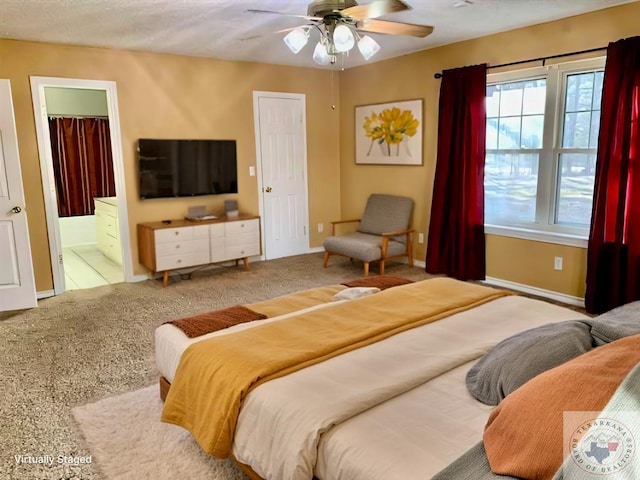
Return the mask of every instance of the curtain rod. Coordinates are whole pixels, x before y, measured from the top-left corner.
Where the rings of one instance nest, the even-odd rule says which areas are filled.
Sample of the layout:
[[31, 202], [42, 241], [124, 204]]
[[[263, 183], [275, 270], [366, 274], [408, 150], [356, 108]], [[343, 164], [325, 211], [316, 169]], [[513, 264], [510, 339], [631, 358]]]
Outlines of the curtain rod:
[[[518, 61], [502, 64], [488, 66], [487, 69], [497, 68], [522, 64], [540, 61], [542, 61], [542, 66], [544, 66], [546, 61], [552, 59], [589, 53], [605, 50], [608, 48], [606, 47], [600, 47], [596, 48], [572, 52], [566, 53], [543, 57], [541, 57], [525, 60]], [[442, 73], [439, 72], [434, 74], [434, 78], [438, 79], [442, 78]]]
[[108, 119], [109, 118], [108, 116], [98, 115], [82, 115], [60, 114], [50, 114], [49, 113], [48, 118], [76, 118], [80, 119], [85, 118]]

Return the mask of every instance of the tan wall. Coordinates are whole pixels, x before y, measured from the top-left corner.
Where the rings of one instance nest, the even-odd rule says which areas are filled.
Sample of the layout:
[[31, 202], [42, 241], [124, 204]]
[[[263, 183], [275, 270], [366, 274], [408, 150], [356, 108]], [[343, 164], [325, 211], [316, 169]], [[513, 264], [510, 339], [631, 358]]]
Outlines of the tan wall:
[[[584, 297], [586, 272], [586, 249], [562, 245], [531, 241], [494, 235], [488, 235], [486, 244], [487, 260], [487, 276], [507, 280], [518, 283], [578, 297]], [[563, 271], [554, 270], [554, 257], [562, 257]]]
[[[623, 6], [441, 47], [385, 61], [347, 70], [341, 73], [340, 84], [341, 132], [352, 132], [354, 128], [354, 106], [410, 99], [424, 99], [423, 166], [356, 166], [354, 160], [354, 136], [341, 135], [341, 195], [342, 213], [345, 218], [359, 215], [368, 195], [373, 192], [382, 192], [403, 194], [413, 197], [416, 202], [414, 226], [427, 237], [436, 158], [439, 82], [433, 76], [444, 69], [482, 63], [497, 64], [605, 46], [611, 41], [640, 34], [640, 1]], [[487, 275], [576, 296], [584, 296], [585, 249], [489, 236], [487, 250]], [[553, 256], [563, 256], [565, 260], [564, 271], [553, 272]], [[426, 249], [424, 245], [416, 245], [416, 258], [424, 260]]]
[[[249, 165], [256, 165], [253, 107], [253, 90], [306, 93], [309, 194], [309, 224], [326, 223], [339, 217], [339, 196], [327, 194], [327, 186], [339, 186], [339, 110], [331, 110], [330, 72], [320, 70], [116, 50], [76, 47], [5, 40], [0, 40], [0, 78], [9, 78], [11, 82], [28, 215], [37, 291], [49, 290], [53, 287], [35, 126], [29, 82], [29, 75], [115, 81], [117, 85], [132, 252], [136, 275], [145, 271], [137, 262], [136, 223], [183, 217], [189, 206], [204, 204], [212, 211], [222, 210], [224, 198], [237, 198], [241, 211], [258, 214], [257, 177], [249, 177]], [[137, 138], [155, 138], [216, 138], [237, 140], [239, 179], [239, 194], [182, 199], [138, 200], [135, 146]], [[317, 228], [311, 228], [310, 243], [312, 247], [320, 245], [325, 234], [317, 234]]]

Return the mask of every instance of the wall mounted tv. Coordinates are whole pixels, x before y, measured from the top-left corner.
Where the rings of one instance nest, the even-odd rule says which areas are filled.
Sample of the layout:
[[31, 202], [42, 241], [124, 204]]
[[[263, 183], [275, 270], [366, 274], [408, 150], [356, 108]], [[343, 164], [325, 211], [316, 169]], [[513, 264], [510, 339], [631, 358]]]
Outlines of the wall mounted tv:
[[237, 193], [237, 161], [235, 140], [182, 140], [160, 139], [138, 139], [139, 194], [141, 199], [198, 196], [203, 195]]

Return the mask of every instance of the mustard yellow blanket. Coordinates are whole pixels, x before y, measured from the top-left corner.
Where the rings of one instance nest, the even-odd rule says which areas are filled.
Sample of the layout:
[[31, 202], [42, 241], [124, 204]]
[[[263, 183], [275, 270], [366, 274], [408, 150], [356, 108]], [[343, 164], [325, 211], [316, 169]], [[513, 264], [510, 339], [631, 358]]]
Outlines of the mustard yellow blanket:
[[445, 278], [436, 278], [397, 287], [355, 300], [337, 304], [221, 337], [207, 339], [192, 345], [183, 354], [165, 404], [161, 420], [187, 428], [205, 451], [219, 458], [225, 458], [230, 454], [236, 422], [243, 400], [251, 390], [263, 383], [352, 350], [368, 345], [401, 332], [471, 308], [507, 294], [502, 291]]
[[293, 293], [274, 298], [245, 305], [252, 310], [263, 314], [270, 318], [286, 314], [308, 308], [323, 303], [331, 302], [334, 295], [348, 287], [338, 284], [314, 288]]

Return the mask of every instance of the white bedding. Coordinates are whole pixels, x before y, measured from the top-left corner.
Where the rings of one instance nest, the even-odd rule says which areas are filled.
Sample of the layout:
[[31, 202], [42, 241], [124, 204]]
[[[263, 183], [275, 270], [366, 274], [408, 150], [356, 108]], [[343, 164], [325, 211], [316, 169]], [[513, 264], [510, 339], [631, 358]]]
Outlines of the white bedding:
[[[381, 342], [347, 353], [262, 385], [248, 395], [241, 410], [234, 439], [233, 455], [267, 480], [310, 479], [314, 474], [322, 480], [424, 479], [436, 473], [479, 440], [489, 409], [476, 401], [466, 391], [463, 378], [468, 366], [501, 340], [522, 330], [547, 323], [585, 317], [577, 312], [536, 300], [514, 296], [501, 298], [475, 308], [391, 337]], [[175, 327], [166, 324], [156, 331], [156, 354], [161, 374], [171, 381], [181, 353], [191, 343], [213, 335], [231, 334], [231, 329], [190, 340]], [[232, 328], [253, 328], [249, 322]], [[264, 321], [279, 321], [278, 317]]]

